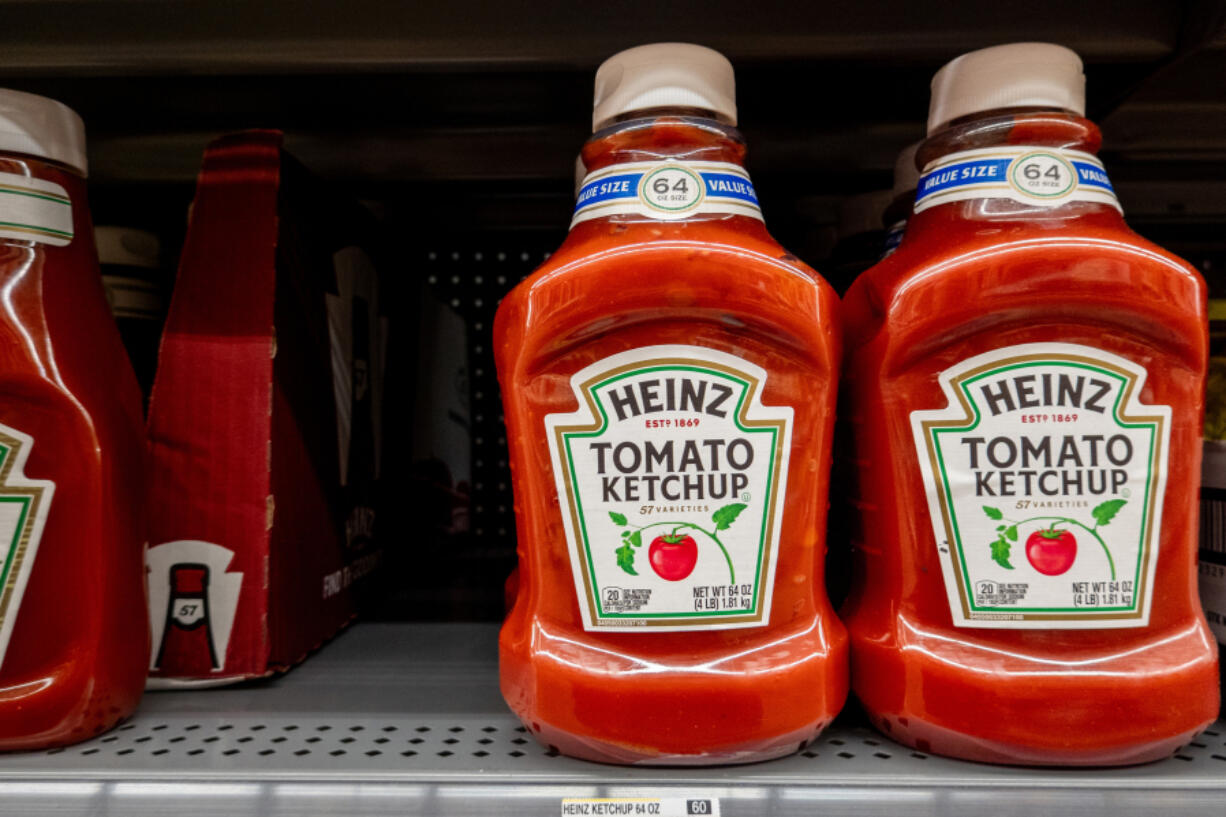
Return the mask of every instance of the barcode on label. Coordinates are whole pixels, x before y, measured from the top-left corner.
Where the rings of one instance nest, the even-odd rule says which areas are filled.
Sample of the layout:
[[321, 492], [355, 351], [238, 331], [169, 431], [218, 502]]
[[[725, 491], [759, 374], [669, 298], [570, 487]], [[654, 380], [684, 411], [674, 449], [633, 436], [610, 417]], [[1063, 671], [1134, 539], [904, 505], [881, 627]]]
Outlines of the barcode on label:
[[638, 798], [564, 798], [561, 803], [561, 816], [566, 817], [720, 817], [718, 798], [700, 797], [642, 797]]
[[1200, 555], [1202, 559], [1220, 564], [1226, 564], [1226, 490], [1214, 488], [1202, 487], [1200, 499], [1200, 537], [1199, 541]]

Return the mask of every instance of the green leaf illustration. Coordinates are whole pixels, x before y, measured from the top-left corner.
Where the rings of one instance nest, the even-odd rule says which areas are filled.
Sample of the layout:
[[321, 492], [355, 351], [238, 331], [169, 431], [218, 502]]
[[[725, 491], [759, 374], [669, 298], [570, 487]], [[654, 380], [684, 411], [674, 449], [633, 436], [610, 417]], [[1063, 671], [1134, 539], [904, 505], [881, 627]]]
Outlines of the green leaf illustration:
[[1004, 530], [1004, 536], [1013, 541], [1018, 541], [1018, 530], [1016, 525], [1013, 525]]
[[620, 546], [616, 551], [617, 563], [626, 573], [636, 576], [638, 575], [634, 568], [634, 552], [629, 544]]
[[627, 542], [635, 547], [640, 547], [642, 543], [641, 536], [641, 531], [636, 530], [625, 538]]
[[985, 513], [990, 519], [999, 520], [1003, 519], [1003, 512], [1000, 510], [994, 507], [984, 505], [982, 508]]
[[621, 513], [613, 512], [608, 512], [611, 519], [616, 525], [623, 526], [627, 525], [627, 517]]
[[1091, 512], [1098, 526], [1105, 526], [1112, 520], [1127, 502], [1121, 499], [1115, 499], [1106, 501], [1095, 507]]
[[742, 503], [734, 503], [722, 507], [715, 511], [712, 518], [715, 524], [716, 531], [726, 530], [747, 506]]
[[1003, 567], [1011, 570], [1015, 568], [1009, 563], [1010, 550], [1011, 549], [1009, 541], [1002, 537], [991, 543], [991, 554], [994, 561]]

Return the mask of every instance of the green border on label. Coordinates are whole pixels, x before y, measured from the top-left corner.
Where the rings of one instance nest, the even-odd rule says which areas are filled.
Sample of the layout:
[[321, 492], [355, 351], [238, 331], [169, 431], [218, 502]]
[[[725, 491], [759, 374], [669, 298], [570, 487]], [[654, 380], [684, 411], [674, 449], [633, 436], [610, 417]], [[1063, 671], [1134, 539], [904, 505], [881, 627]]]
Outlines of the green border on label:
[[1120, 383], [1112, 410], [1112, 420], [1121, 428], [1149, 430], [1148, 460], [1151, 472], [1151, 479], [1146, 480], [1140, 529], [1142, 538], [1147, 525], [1155, 442], [1157, 428], [1155, 423], [1128, 423], [1120, 419], [1121, 404], [1128, 379], [1115, 372], [1087, 364], [1066, 360], [1042, 360], [1011, 364], [991, 369], [962, 381], [959, 385], [974, 414], [974, 419], [969, 425], [958, 428], [930, 429], [944, 489], [950, 521], [956, 541], [950, 544], [956, 549], [961, 568], [967, 603], [972, 612], [995, 614], [1054, 613], [1070, 613], [1087, 615], [1118, 612], [1138, 612], [1141, 601], [1140, 595], [1135, 589], [1140, 587], [1140, 573], [1145, 542], [1138, 543], [1134, 582], [1134, 600], [1132, 606], [1080, 608], [981, 607], [975, 604], [973, 587], [963, 551], [962, 535], [958, 527], [957, 512], [953, 501], [941, 445], [936, 436], [942, 434], [960, 434], [976, 429], [982, 420], [978, 403], [970, 394], [969, 386], [978, 381], [1010, 370], [1053, 365], [1086, 369], [1114, 379]]
[[572, 438], [588, 438], [602, 436], [609, 428], [608, 416], [597, 390], [622, 379], [655, 372], [672, 371], [689, 371], [727, 379], [742, 387], [732, 419], [739, 430], [747, 434], [768, 434], [772, 436], [764, 496], [769, 500], [774, 488], [775, 455], [778, 444], [778, 429], [773, 427], [758, 429], [747, 428], [740, 423], [740, 416], [751, 384], [746, 380], [721, 371], [695, 366], [668, 365], [646, 367], [622, 373], [601, 381], [591, 386], [589, 391], [601, 417], [602, 425], [598, 430], [589, 432], [564, 432], [562, 436], [566, 444], [566, 453], [572, 487], [587, 563], [600, 620], [609, 619], [618, 620], [719, 618], [738, 617], [760, 613], [763, 599], [761, 580], [763, 552], [769, 533], [766, 528], [770, 514], [763, 512], [754, 584], [755, 606], [750, 609], [702, 612], [641, 613], [609, 613], [604, 611], [600, 584], [597, 579], [590, 546], [590, 539], [570, 443]]
[[[21, 505], [21, 511], [4, 559], [3, 567], [0, 571], [0, 592], [7, 586], [22, 533], [26, 526], [31, 502], [30, 497], [0, 495], [0, 502], [15, 502]], [[0, 444], [0, 470], [11, 454], [11, 448]]]

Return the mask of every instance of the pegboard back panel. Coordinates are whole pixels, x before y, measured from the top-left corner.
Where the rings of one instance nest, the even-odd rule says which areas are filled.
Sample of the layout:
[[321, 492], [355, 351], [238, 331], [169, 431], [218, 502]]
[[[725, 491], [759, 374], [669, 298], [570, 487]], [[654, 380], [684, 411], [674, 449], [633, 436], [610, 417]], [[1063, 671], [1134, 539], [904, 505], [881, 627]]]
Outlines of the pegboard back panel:
[[[380, 601], [369, 611], [375, 618], [418, 620], [498, 620], [504, 613], [503, 583], [515, 564], [515, 518], [505, 429], [492, 345], [493, 320], [501, 298], [545, 260], [564, 237], [553, 233], [513, 233], [506, 239], [460, 240], [432, 244], [408, 260], [412, 279], [403, 293], [414, 302], [404, 344], [393, 352], [402, 358], [402, 377], [411, 387], [400, 394], [400, 413], [413, 415], [412, 427], [393, 443], [413, 451], [408, 473], [393, 479], [391, 499], [402, 493], [408, 502], [389, 501], [390, 533]], [[439, 456], [438, 427], [465, 437]], [[463, 371], [454, 371], [458, 345], [463, 345]], [[446, 389], [430, 388], [441, 380]], [[450, 514], [439, 507], [452, 504]]]

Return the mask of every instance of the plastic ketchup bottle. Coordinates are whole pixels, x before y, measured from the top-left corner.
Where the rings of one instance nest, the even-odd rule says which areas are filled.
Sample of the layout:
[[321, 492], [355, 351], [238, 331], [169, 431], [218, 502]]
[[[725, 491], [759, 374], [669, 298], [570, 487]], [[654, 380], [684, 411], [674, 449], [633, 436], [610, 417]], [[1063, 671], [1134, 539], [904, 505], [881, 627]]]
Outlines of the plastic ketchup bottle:
[[934, 78], [927, 138], [916, 160], [924, 171], [900, 249], [860, 278], [845, 299], [847, 374], [860, 470], [858, 572], [845, 612], [853, 643], [853, 688], [877, 726], [893, 738], [925, 751], [1002, 764], [1125, 765], [1164, 757], [1208, 725], [1218, 713], [1217, 653], [1196, 596], [1197, 486], [1207, 344], [1204, 282], [1190, 266], [1130, 231], [1097, 153], [1101, 133], [1084, 115], [1084, 79], [1078, 55], [1057, 45], [1026, 43], [979, 50], [948, 63]]
[[568, 238], [552, 257], [502, 301], [493, 331], [514, 475], [520, 565], [518, 594], [501, 632], [501, 687], [510, 706], [539, 740], [573, 756], [615, 763], [703, 764], [750, 762], [794, 752], [830, 722], [846, 698], [846, 637], [823, 588], [827, 479], [840, 347], [835, 298], [832, 288], [770, 238], [744, 163], [745, 144], [736, 129], [733, 68], [720, 54], [691, 44], [658, 44], [622, 51], [597, 71], [593, 135], [582, 151], [586, 171]]
[[882, 257], [892, 254], [902, 241], [914, 202], [920, 172], [916, 166], [916, 154], [922, 142], [917, 142], [908, 146], [901, 151], [896, 159], [893, 177], [892, 200], [883, 213], [882, 220], [886, 230], [885, 246]]
[[149, 648], [142, 533], [137, 515], [143, 498], [144, 440], [140, 391], [107, 304], [98, 267], [87, 198], [84, 128], [78, 115], [58, 102], [29, 94], [0, 89], [0, 279], [4, 293], [0, 322], [0, 597], [0, 750], [44, 747], [88, 739], [132, 713], [143, 689]]

